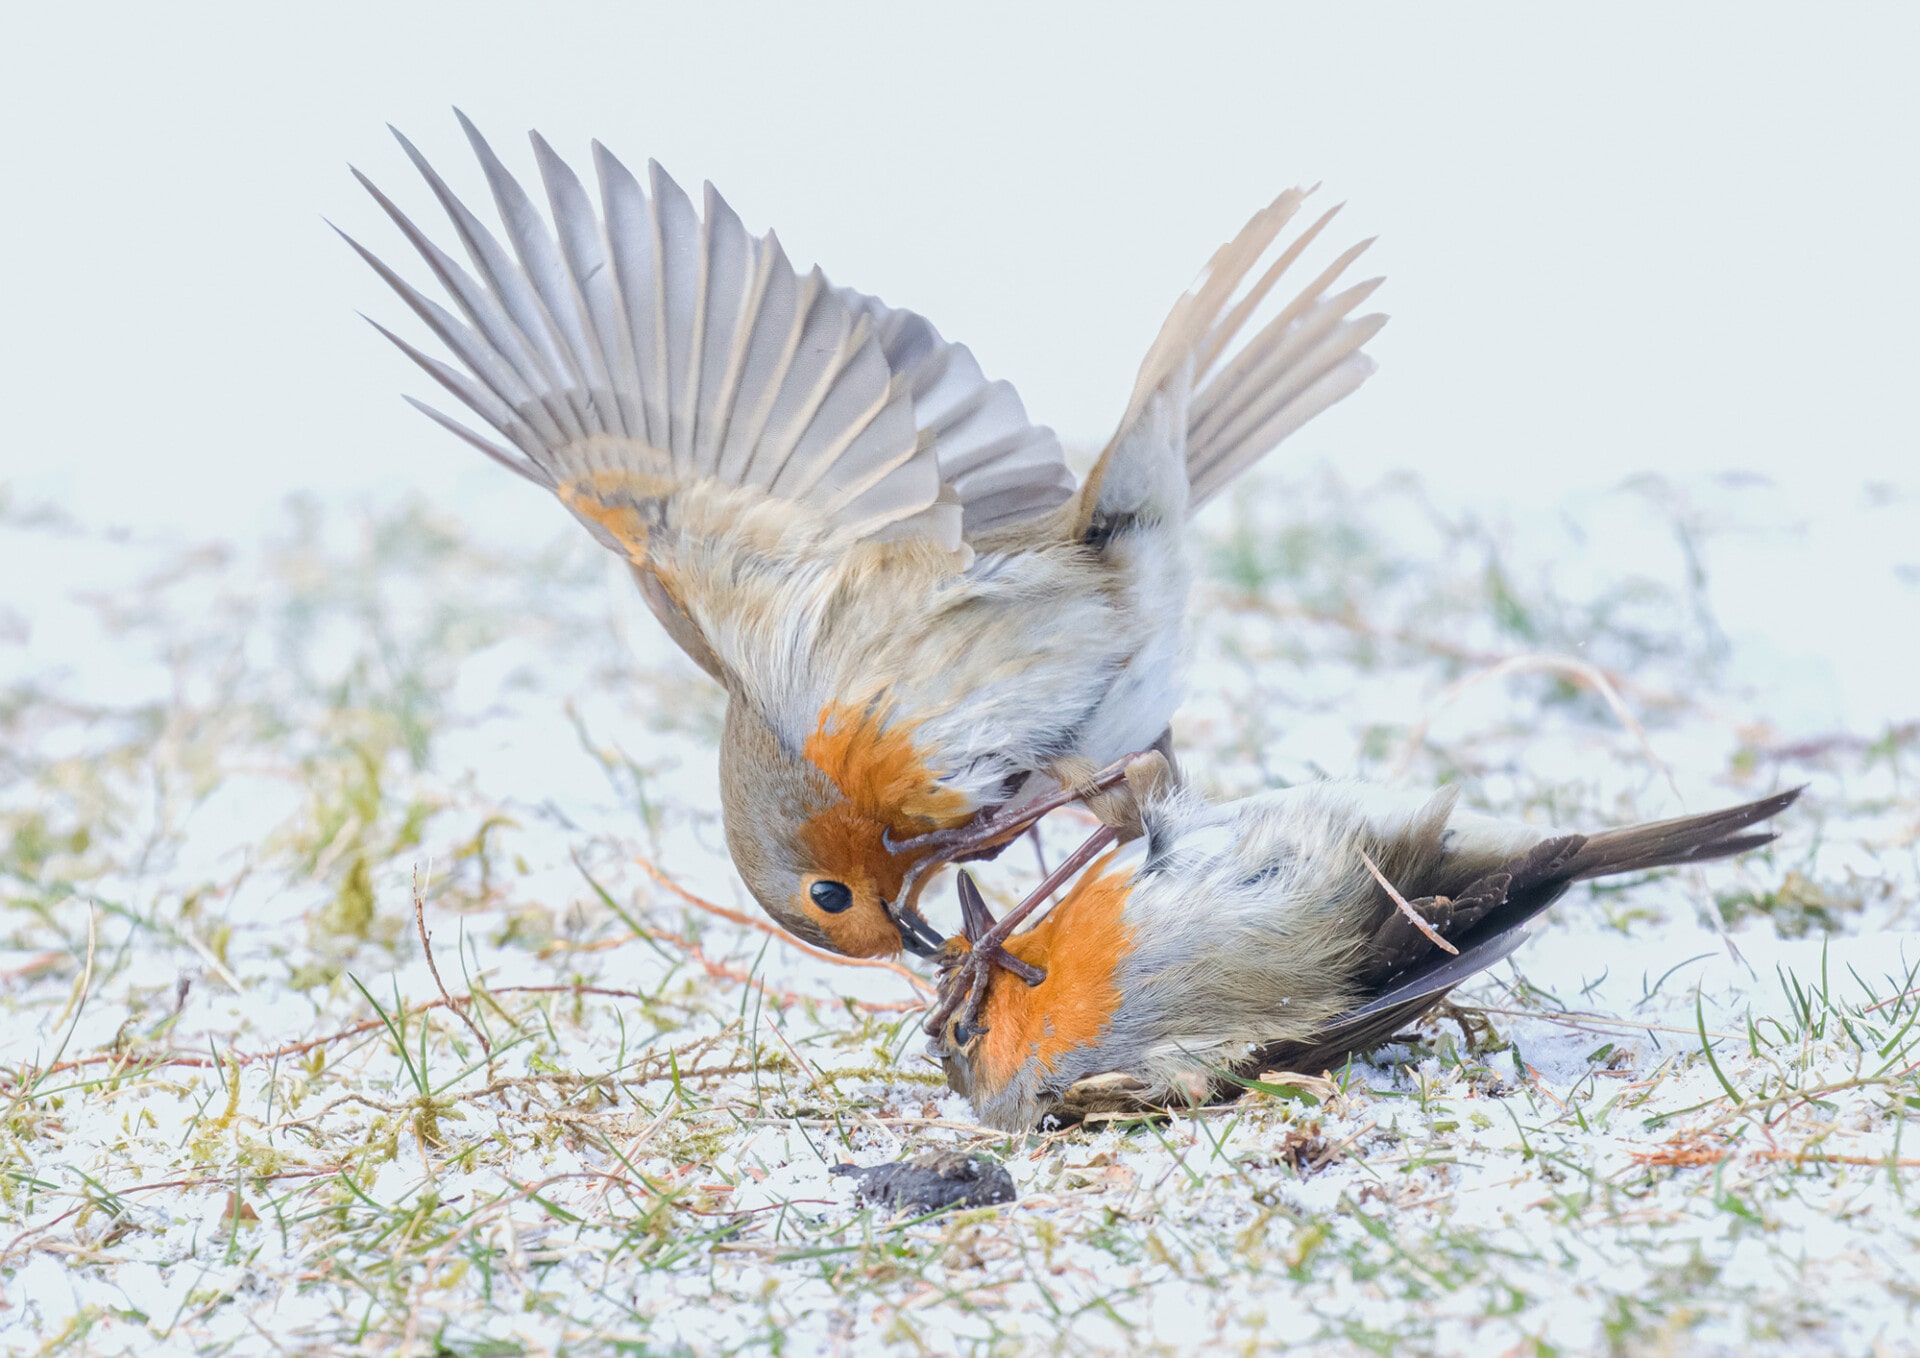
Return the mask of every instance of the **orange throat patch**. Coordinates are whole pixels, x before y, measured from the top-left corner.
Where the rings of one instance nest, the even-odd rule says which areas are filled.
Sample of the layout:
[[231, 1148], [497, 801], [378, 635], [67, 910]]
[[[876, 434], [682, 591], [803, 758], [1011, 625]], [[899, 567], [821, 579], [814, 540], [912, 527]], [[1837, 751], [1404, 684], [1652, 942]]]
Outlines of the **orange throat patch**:
[[831, 779], [860, 815], [903, 837], [958, 825], [974, 812], [965, 795], [957, 790], [941, 786], [912, 737], [917, 723], [904, 720], [887, 725], [884, 712], [865, 706], [830, 702], [821, 711], [816, 731], [804, 740], [803, 755]]
[[974, 812], [967, 798], [957, 790], [942, 787], [912, 738], [914, 722], [886, 723], [885, 713], [869, 705], [829, 703], [820, 712], [817, 728], [804, 742], [802, 754], [834, 784], [843, 799], [808, 817], [799, 827], [799, 841], [812, 869], [822, 877], [843, 883], [853, 892], [854, 906], [833, 916], [805, 909], [837, 950], [856, 956], [894, 955], [903, 949], [898, 929], [886, 909], [898, 903], [905, 876], [920, 856], [895, 854], [885, 846], [889, 833], [897, 840], [964, 823]]
[[1133, 947], [1133, 931], [1122, 919], [1132, 880], [1131, 870], [1108, 873], [1112, 852], [1091, 866], [1068, 895], [1039, 925], [1008, 940], [1006, 950], [1017, 958], [1046, 969], [1046, 979], [1031, 988], [1013, 974], [996, 969], [989, 984], [982, 1019], [988, 1029], [973, 1052], [976, 1086], [985, 1095], [997, 1094], [1031, 1060], [1050, 1073], [1064, 1054], [1097, 1043], [1122, 1001], [1116, 974]]

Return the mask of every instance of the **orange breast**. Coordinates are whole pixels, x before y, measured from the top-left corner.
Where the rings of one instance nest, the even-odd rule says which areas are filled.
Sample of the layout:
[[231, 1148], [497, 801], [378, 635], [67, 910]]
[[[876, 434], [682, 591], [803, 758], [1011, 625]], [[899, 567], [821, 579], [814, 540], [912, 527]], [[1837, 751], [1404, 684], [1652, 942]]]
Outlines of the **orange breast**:
[[806, 739], [802, 752], [835, 783], [857, 812], [901, 837], [949, 827], [964, 822], [973, 810], [963, 793], [938, 785], [928, 763], [912, 739], [915, 723], [901, 720], [886, 726], [883, 713], [864, 706], [831, 702], [822, 710], [816, 731]]
[[1121, 920], [1132, 878], [1131, 871], [1105, 872], [1114, 857], [1111, 853], [1091, 866], [1067, 897], [1036, 927], [1009, 940], [1006, 951], [1047, 971], [1046, 979], [1033, 988], [1005, 971], [996, 971], [989, 987], [983, 1018], [989, 1029], [974, 1055], [977, 1077], [987, 1089], [999, 1090], [1031, 1059], [1050, 1072], [1063, 1054], [1096, 1042], [1122, 1001], [1116, 974], [1132, 947], [1132, 929]]

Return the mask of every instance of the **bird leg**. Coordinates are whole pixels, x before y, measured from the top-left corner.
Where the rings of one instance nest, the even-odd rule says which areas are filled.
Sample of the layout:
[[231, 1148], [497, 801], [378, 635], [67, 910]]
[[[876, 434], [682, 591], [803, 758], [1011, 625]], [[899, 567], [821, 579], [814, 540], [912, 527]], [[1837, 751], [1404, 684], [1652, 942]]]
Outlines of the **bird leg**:
[[[1114, 827], [1102, 826], [1040, 883], [1038, 887], [1003, 919], [994, 923], [969, 874], [961, 873], [963, 923], [970, 947], [944, 964], [940, 998], [926, 1019], [923, 1030], [939, 1039], [950, 1019], [960, 1017], [955, 1036], [961, 1046], [988, 1030], [978, 1022], [994, 966], [1010, 971], [1032, 987], [1044, 981], [1046, 972], [1010, 955], [1003, 946], [1014, 930], [1119, 836]], [[970, 891], [975, 899], [970, 903], [966, 894]]]
[[[969, 946], [966, 950], [956, 948], [942, 960], [943, 971], [950, 971], [971, 951], [997, 927], [998, 923], [985, 902], [971, 874], [963, 870], [959, 873], [958, 886], [962, 916], [962, 932]], [[1045, 979], [1046, 971], [1003, 951], [996, 961], [998, 965], [1019, 977], [1031, 987], [1039, 984]]]
[[[985, 1030], [970, 1021], [984, 1001], [986, 987], [991, 976], [992, 965], [972, 967], [964, 980], [955, 975], [975, 954], [973, 949], [997, 924], [969, 872], [962, 870], [957, 876], [962, 915], [962, 930], [966, 946], [961, 946], [958, 940], [949, 940], [948, 950], [940, 961], [942, 1000], [924, 1029], [940, 1041], [940, 1031], [952, 1013], [963, 1010], [966, 1016], [954, 1026], [953, 1043], [962, 1049]], [[1045, 972], [1001, 950], [998, 962], [1032, 986], [1044, 980]], [[949, 996], [957, 995], [964, 984], [964, 996], [957, 1005], [948, 1003]]]
[[961, 826], [896, 841], [889, 832], [882, 836], [886, 851], [897, 856], [914, 856], [917, 860], [908, 868], [896, 897], [896, 911], [913, 909], [927, 878], [947, 863], [990, 857], [1055, 810], [1126, 782], [1129, 767], [1152, 752], [1130, 754], [1101, 770], [1085, 783], [1061, 788], [1055, 792], [1011, 808], [1004, 807]]

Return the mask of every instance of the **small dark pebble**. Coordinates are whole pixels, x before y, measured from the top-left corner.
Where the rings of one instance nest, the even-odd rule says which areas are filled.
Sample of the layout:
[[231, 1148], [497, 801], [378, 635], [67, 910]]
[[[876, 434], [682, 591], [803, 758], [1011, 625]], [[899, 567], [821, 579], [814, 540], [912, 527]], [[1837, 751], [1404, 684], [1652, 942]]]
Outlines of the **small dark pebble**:
[[996, 1162], [947, 1148], [923, 1152], [907, 1160], [869, 1167], [847, 1164], [835, 1165], [830, 1173], [852, 1177], [862, 1200], [899, 1210], [930, 1211], [949, 1206], [983, 1206], [1015, 1201], [1016, 1194], [1012, 1180], [1004, 1168]]

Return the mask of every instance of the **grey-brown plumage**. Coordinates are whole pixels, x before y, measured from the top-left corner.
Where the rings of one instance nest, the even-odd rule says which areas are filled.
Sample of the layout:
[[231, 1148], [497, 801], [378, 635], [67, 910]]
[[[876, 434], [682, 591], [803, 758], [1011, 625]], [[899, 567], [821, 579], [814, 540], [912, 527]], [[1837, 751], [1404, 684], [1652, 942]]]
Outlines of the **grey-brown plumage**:
[[1374, 367], [1364, 348], [1386, 318], [1361, 312], [1380, 280], [1342, 281], [1367, 244], [1353, 244], [1309, 278], [1304, 258], [1338, 211], [1305, 212], [1311, 189], [1282, 192], [1216, 252], [1152, 343], [1114, 437], [1078, 485], [1051, 430], [1030, 421], [1020, 396], [922, 317], [793, 265], [773, 232], [753, 233], [710, 185], [695, 201], [656, 164], [638, 175], [596, 144], [597, 199], [542, 138], [532, 138], [546, 214], [473, 125], [461, 118], [505, 233], [492, 232], [410, 141], [400, 143], [449, 219], [445, 241], [469, 258], [465, 267], [371, 181], [364, 182], [451, 304], [443, 306], [362, 245], [353, 245], [457, 362], [448, 362], [386, 332], [479, 426], [420, 408], [498, 463], [553, 494], [601, 544], [625, 557], [665, 632], [729, 693], [720, 782], [727, 842], [749, 890], [773, 918], [801, 937], [855, 957], [939, 946], [913, 902], [933, 867], [1004, 843], [1011, 815], [1158, 739], [1177, 705], [1189, 575], [1184, 539], [1190, 512], [1305, 423], [1358, 388]]
[[1725, 810], [1590, 834], [1566, 834], [1459, 810], [1456, 786], [1424, 798], [1352, 782], [1325, 782], [1214, 806], [1184, 787], [1147, 801], [1142, 838], [1089, 869], [1043, 924], [1008, 941], [1008, 952], [1047, 975], [1037, 987], [996, 973], [983, 1009], [984, 1037], [951, 1022], [930, 1044], [956, 1088], [989, 1126], [1021, 1128], [1060, 1108], [1068, 1090], [1085, 1078], [1115, 1075], [1147, 1104], [1231, 1093], [1233, 1078], [1276, 1067], [1318, 1074], [1382, 1043], [1462, 982], [1514, 952], [1542, 912], [1579, 880], [1721, 858], [1765, 844], [1774, 836], [1752, 828], [1792, 804], [1798, 789]]
[[1748, 830], [1790, 806], [1801, 793], [1799, 788], [1719, 811], [1593, 834], [1552, 837], [1452, 893], [1444, 879], [1419, 883], [1421, 899], [1409, 901], [1434, 930], [1460, 951], [1451, 956], [1435, 945], [1396, 907], [1373, 935], [1361, 981], [1374, 997], [1304, 1041], [1278, 1042], [1261, 1049], [1248, 1065], [1311, 1072], [1337, 1067], [1353, 1054], [1369, 1051], [1421, 1016], [1453, 988], [1510, 955], [1524, 942], [1535, 919], [1576, 881], [1728, 857], [1771, 842], [1775, 834]]

